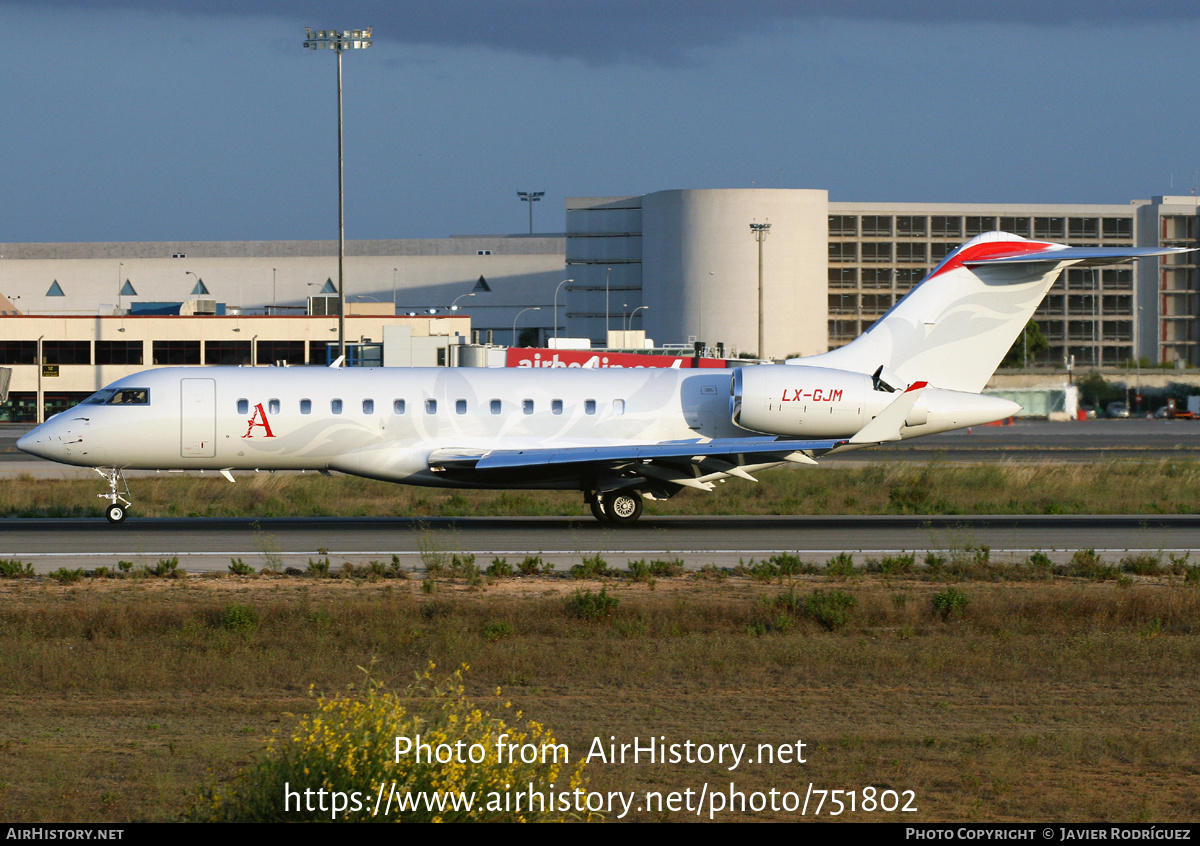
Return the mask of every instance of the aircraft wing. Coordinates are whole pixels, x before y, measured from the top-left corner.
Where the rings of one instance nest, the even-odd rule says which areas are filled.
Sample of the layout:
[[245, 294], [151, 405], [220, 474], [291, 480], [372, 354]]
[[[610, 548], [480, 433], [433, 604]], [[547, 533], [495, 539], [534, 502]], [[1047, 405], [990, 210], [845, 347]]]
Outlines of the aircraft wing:
[[815, 464], [812, 452], [827, 452], [846, 443], [846, 439], [784, 440], [765, 438], [735, 438], [706, 441], [689, 441], [643, 444], [484, 450], [440, 449], [429, 455], [429, 469], [453, 477], [455, 473], [486, 474], [490, 472], [559, 475], [586, 474], [594, 479], [598, 490], [612, 490], [637, 484], [646, 486], [645, 493], [653, 498], [655, 486], [666, 495], [682, 486], [711, 492], [716, 482], [730, 476], [757, 481], [748, 471], [768, 468], [787, 462]]
[[544, 448], [487, 450], [475, 452], [445, 448], [434, 452], [429, 459], [431, 467], [447, 469], [497, 470], [536, 466], [578, 464], [617, 465], [679, 459], [693, 464], [712, 459], [724, 459], [743, 464], [797, 460], [788, 457], [795, 453], [812, 451], [825, 452], [845, 443], [847, 439], [787, 440], [764, 438], [735, 438], [706, 441], [692, 441], [649, 444], [590, 446], [568, 446]]

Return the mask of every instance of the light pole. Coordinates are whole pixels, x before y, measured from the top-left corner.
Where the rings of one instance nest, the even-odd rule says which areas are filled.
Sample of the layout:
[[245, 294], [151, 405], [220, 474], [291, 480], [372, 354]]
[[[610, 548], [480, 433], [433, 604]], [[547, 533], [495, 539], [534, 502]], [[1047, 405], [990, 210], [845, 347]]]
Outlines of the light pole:
[[123, 267], [123, 262], [119, 262], [118, 275], [117, 281], [118, 283], [117, 313], [120, 314], [121, 310], [121, 294], [122, 288], [121, 283], [121, 279]]
[[528, 307], [518, 312], [513, 321], [513, 337], [512, 346], [517, 347], [517, 338], [516, 331], [517, 321], [524, 312], [532, 310], [540, 310], [540, 307]]
[[43, 355], [43, 340], [45, 336], [41, 335], [37, 340], [37, 348], [36, 352], [37, 364], [37, 408], [35, 416], [35, 422], [40, 424], [45, 422], [44, 407], [44, 395], [42, 381], [44, 368]]
[[449, 310], [452, 311], [458, 310], [457, 302], [461, 299], [467, 297], [471, 297], [475, 296], [475, 292], [469, 292], [471, 293], [464, 294], [457, 297], [453, 300]]
[[607, 346], [607, 335], [609, 330], [610, 324], [609, 293], [609, 281], [611, 273], [611, 267], [608, 267], [606, 271], [605, 304], [605, 346]]
[[517, 193], [521, 201], [529, 204], [529, 234], [533, 235], [533, 203], [540, 201], [545, 192], [526, 192], [518, 191]]
[[[631, 312], [629, 317], [628, 324], [627, 332], [631, 330], [632, 322], [638, 311], [643, 310], [648, 310], [649, 306], [644, 305], [636, 308]], [[626, 337], [626, 344], [628, 339]]]
[[554, 296], [554, 315], [555, 331], [554, 336], [556, 343], [558, 339], [558, 326], [559, 322], [557, 308], [557, 303], [558, 293], [562, 286], [567, 283], [574, 283], [573, 279], [569, 278], [561, 281], [556, 288]]
[[750, 227], [758, 245], [758, 358], [765, 359], [764, 324], [764, 299], [763, 276], [763, 243], [771, 227], [770, 223], [751, 223]]
[[397, 280], [398, 268], [394, 267], [393, 270], [393, 305], [395, 309], [397, 302], [397, 296], [396, 292], [397, 288]]
[[275, 308], [277, 304], [276, 293], [276, 281], [277, 269], [273, 267], [272, 270], [272, 308]]
[[365, 49], [371, 46], [372, 29], [343, 31], [327, 30], [314, 31], [306, 27], [305, 47], [312, 50], [333, 49], [337, 54], [337, 102], [338, 124], [338, 197], [339, 215], [338, 294], [339, 299], [338, 332], [339, 355], [344, 359], [346, 353], [344, 316], [345, 310], [344, 261], [345, 247], [344, 216], [343, 112], [342, 89], [342, 52], [346, 49]]

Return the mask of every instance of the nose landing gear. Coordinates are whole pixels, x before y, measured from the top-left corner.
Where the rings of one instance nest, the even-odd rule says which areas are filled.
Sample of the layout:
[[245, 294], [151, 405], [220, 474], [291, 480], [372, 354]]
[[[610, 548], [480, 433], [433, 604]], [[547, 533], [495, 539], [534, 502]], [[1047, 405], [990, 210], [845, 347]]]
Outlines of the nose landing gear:
[[108, 481], [109, 492], [96, 495], [100, 498], [108, 500], [110, 504], [105, 508], [105, 516], [110, 523], [119, 524], [125, 520], [127, 507], [132, 506], [129, 498], [130, 492], [121, 469], [117, 468], [93, 468]]

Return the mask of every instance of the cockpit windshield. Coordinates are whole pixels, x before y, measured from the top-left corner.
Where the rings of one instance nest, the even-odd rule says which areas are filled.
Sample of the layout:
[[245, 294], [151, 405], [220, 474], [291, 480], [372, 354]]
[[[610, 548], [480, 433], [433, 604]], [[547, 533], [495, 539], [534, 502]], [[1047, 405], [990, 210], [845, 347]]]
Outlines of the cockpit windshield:
[[149, 405], [149, 393], [147, 388], [105, 388], [95, 393], [83, 401], [80, 405]]

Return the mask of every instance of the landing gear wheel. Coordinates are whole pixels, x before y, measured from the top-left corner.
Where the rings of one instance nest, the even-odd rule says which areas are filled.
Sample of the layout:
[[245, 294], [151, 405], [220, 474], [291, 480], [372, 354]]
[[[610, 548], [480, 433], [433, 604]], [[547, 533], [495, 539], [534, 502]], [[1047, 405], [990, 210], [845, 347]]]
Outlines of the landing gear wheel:
[[97, 494], [99, 498], [108, 500], [110, 504], [105, 507], [105, 515], [108, 521], [113, 524], [120, 524], [126, 519], [126, 508], [132, 504], [128, 498], [129, 490], [121, 469], [117, 468], [92, 468], [108, 482], [109, 489], [107, 493]]
[[592, 514], [595, 519], [603, 523], [610, 521], [604, 510], [602, 503], [598, 496], [591, 499], [589, 503], [590, 509]]
[[602, 502], [605, 516], [608, 522], [620, 525], [634, 523], [641, 517], [643, 506], [641, 494], [636, 491], [612, 491], [604, 494]]

